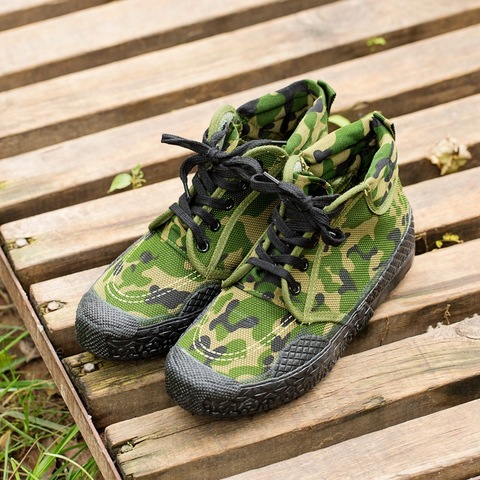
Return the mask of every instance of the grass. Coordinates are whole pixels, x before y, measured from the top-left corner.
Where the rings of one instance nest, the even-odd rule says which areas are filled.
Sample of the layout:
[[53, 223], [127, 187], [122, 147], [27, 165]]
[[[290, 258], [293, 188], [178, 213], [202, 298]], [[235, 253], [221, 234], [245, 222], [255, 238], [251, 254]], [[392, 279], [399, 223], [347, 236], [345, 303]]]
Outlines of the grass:
[[18, 480], [22, 479], [41, 480], [81, 480], [100, 479], [98, 469], [53, 382], [47, 379], [47, 374], [42, 364], [39, 372], [32, 371], [32, 364], [40, 362], [40, 360], [28, 361], [32, 356], [28, 333], [15, 316], [10, 314], [11, 307], [5, 293], [0, 290], [0, 452], [0, 480]]

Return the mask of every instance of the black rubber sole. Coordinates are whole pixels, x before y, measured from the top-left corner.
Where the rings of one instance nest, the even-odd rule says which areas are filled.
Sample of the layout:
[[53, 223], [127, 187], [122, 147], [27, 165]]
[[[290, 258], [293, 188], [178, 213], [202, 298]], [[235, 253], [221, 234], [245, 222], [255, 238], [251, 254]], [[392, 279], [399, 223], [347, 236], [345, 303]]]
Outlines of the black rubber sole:
[[136, 334], [129, 338], [125, 339], [105, 336], [105, 346], [107, 350], [107, 354], [106, 358], [116, 361], [128, 361], [152, 358], [166, 355], [171, 348], [200, 312], [196, 312], [185, 317], [177, 318], [171, 320], [167, 322], [162, 322], [161, 326], [141, 327]]
[[[397, 248], [388, 266], [374, 287], [345, 323], [340, 327], [327, 344], [322, 345], [321, 350], [301, 366], [285, 374], [253, 384], [242, 384], [213, 372], [209, 373], [204, 365], [192, 363], [185, 365], [185, 359], [193, 357], [185, 356], [177, 346], [172, 349], [166, 363], [166, 384], [168, 393], [183, 407], [195, 414], [219, 417], [234, 417], [242, 415], [249, 415], [274, 408], [299, 397], [310, 390], [328, 374], [347, 346], [361, 330], [365, 329], [375, 310], [403, 278], [411, 267], [415, 251], [413, 221]], [[181, 380], [181, 375], [192, 375], [196, 390], [194, 394]]]
[[139, 319], [122, 310], [114, 308], [102, 300], [92, 291], [87, 292], [81, 300], [77, 310], [76, 325], [76, 336], [77, 340], [83, 348], [98, 357], [118, 361], [127, 361], [151, 358], [165, 355], [187, 328], [220, 291], [220, 284], [207, 286], [196, 292], [192, 296], [185, 304], [179, 315], [148, 326], [138, 327]]

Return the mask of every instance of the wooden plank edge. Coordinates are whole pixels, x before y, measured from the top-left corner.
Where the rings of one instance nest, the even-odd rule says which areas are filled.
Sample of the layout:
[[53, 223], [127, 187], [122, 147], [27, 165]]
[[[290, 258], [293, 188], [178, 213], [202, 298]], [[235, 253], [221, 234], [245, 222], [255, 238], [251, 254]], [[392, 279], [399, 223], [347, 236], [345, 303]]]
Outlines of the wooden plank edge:
[[262, 466], [334, 444], [479, 398], [480, 392], [479, 350], [480, 346], [480, 317], [475, 317], [451, 326], [444, 326], [426, 334], [342, 359], [328, 376], [310, 392], [296, 401], [272, 411], [231, 421], [209, 419], [199, 421], [178, 406], [142, 417], [112, 425], [105, 430], [107, 445], [116, 458], [120, 470], [127, 479], [135, 471], [135, 478], [140, 480], [190, 478], [194, 471], [199, 477], [207, 476], [213, 480]]
[[33, 4], [24, 8], [11, 7], [10, 10], [4, 9], [0, 16], [0, 31], [3, 31], [36, 22], [56, 17], [103, 4], [111, 0], [64, 0], [48, 1], [42, 0], [37, 2], [37, 5]]
[[70, 379], [58, 358], [54, 349], [45, 332], [43, 327], [30, 303], [29, 299], [15, 275], [2, 249], [0, 249], [0, 277], [26, 326], [34, 342], [61, 394], [89, 449], [105, 479], [106, 480], [122, 480], [101, 439], [89, 415], [85, 409]]
[[[298, 57], [286, 56], [271, 63], [260, 63], [250, 66], [249, 72], [241, 71], [237, 68], [229, 72], [223, 65], [221, 74], [213, 72], [205, 77], [202, 84], [173, 82], [176, 87], [143, 96], [99, 108], [95, 105], [96, 110], [89, 108], [77, 112], [68, 117], [55, 119], [47, 114], [46, 121], [36, 125], [20, 123], [18, 118], [12, 118], [16, 126], [21, 124], [23, 129], [21, 132], [6, 126], [7, 132], [0, 139], [0, 157], [4, 158], [121, 125], [122, 124], [154, 116], [184, 106], [186, 101], [203, 102], [218, 96], [257, 86], [266, 81], [273, 81], [286, 77], [291, 70], [303, 71], [337, 63], [354, 58], [358, 58], [370, 54], [364, 43], [369, 38], [360, 36], [344, 44], [328, 46], [314, 51], [305, 52]], [[423, 21], [387, 31], [378, 26], [379, 35], [387, 35], [389, 40], [386, 48], [389, 49], [473, 25], [480, 20], [480, 8], [474, 6], [468, 13], [461, 11], [448, 16]], [[108, 70], [89, 69], [88, 77], [81, 76], [84, 82], [91, 82], [94, 75], [98, 75], [102, 72], [101, 82], [105, 82], [129, 68], [136, 69], [138, 65], [124, 63], [140, 59], [139, 55], [133, 59], [129, 59], [99, 68]], [[72, 76], [76, 73], [34, 85], [50, 89], [60, 89], [66, 85], [74, 84], [78, 79]], [[190, 44], [175, 47], [175, 58], [181, 57], [184, 48], [190, 49]], [[46, 93], [35, 90], [34, 99], [41, 97], [43, 100], [35, 100], [40, 108]], [[143, 61], [151, 63], [158, 58], [146, 58], [154, 53], [145, 54]], [[8, 96], [10, 92], [5, 93], [5, 103], [16, 101]], [[470, 90], [478, 88], [471, 78]], [[186, 88], [189, 92], [188, 99], [184, 98]], [[31, 106], [27, 106], [28, 115], [31, 116]], [[215, 42], [221, 42], [221, 38], [215, 38]], [[194, 53], [188, 52], [193, 59]], [[205, 42], [208, 38], [197, 42]], [[109, 69], [115, 65], [114, 71]], [[26, 96], [26, 90], [22, 92]]]
[[[207, 125], [210, 116], [220, 103], [231, 103], [236, 105], [295, 80], [306, 77], [322, 77], [322, 70], [317, 70], [300, 77], [294, 77], [228, 96], [103, 131], [7, 159], [7, 171], [14, 171], [13, 162], [31, 164], [36, 160], [41, 160], [46, 167], [36, 180], [20, 177], [9, 179], [9, 175], [4, 173], [0, 188], [0, 211], [4, 223], [24, 217], [90, 200], [104, 196], [114, 176], [133, 167], [137, 163], [142, 164], [149, 183], [161, 181], [176, 176], [180, 162], [188, 155], [185, 151], [160, 144], [160, 135], [166, 131], [193, 138], [201, 134], [199, 124]], [[433, 115], [444, 115], [446, 110], [455, 108], [454, 102], [459, 95], [475, 93], [464, 89], [476, 89], [475, 85], [480, 85], [480, 71], [477, 79], [463, 78], [465, 85], [461, 88], [453, 88], [459, 79], [443, 81], [441, 91], [438, 85], [426, 85], [413, 91], [402, 91], [393, 95], [394, 102], [380, 93], [374, 100], [374, 88], [364, 109], [370, 108], [395, 113], [399, 136], [399, 148], [402, 147], [402, 126], [411, 132], [409, 125], [418, 117]], [[439, 138], [431, 136], [421, 150], [417, 144], [415, 157], [408, 157], [403, 162], [405, 147], [400, 152], [400, 176], [405, 185], [439, 176], [438, 170], [426, 159], [434, 145], [442, 136], [451, 135], [451, 130], [446, 129], [438, 132]], [[341, 111], [350, 118], [358, 116], [357, 103], [362, 96], [360, 92], [356, 98], [351, 96], [346, 102], [341, 94], [333, 107], [334, 113]], [[73, 177], [68, 174], [71, 169], [57, 170], [57, 166], [78, 155], [82, 156], [86, 170], [84, 174]], [[480, 164], [480, 145], [474, 138], [466, 143], [473, 157], [464, 168], [472, 168]], [[109, 166], [99, 176], [92, 166], [100, 161]], [[343, 85], [345, 76], [341, 75], [335, 83], [342, 90], [347, 90], [347, 85]], [[416, 108], [426, 108], [409, 114], [405, 106], [413, 103]], [[335, 69], [325, 69], [326, 74], [334, 79]], [[379, 54], [367, 58], [373, 60], [384, 58]], [[478, 102], [479, 95], [470, 96], [472, 102]], [[461, 130], [457, 136], [460, 142], [464, 143]], [[433, 96], [429, 93], [431, 89], [437, 93]], [[195, 117], [199, 117], [196, 122], [189, 121]], [[441, 102], [433, 107], [429, 104]], [[462, 106], [466, 99], [460, 99]]]
[[[164, 357], [156, 359], [133, 362], [113, 362], [95, 358], [92, 354], [85, 352], [78, 355], [64, 359], [63, 363], [96, 427], [100, 429], [116, 422], [174, 406], [175, 402], [165, 392]], [[89, 364], [89, 370], [85, 369], [85, 364]], [[136, 406], [132, 410], [132, 405]]]
[[383, 430], [361, 436], [324, 449], [312, 452], [281, 462], [234, 476], [223, 480], [266, 480], [277, 478], [284, 480], [297, 480], [300, 471], [302, 480], [333, 480], [337, 479], [376, 480], [395, 478], [423, 480], [438, 478], [449, 480], [468, 478], [480, 472], [480, 400], [473, 401], [390, 427]]
[[[197, 22], [184, 16], [184, 24], [165, 29], [112, 44], [108, 46], [101, 46], [85, 51], [87, 48], [79, 48], [76, 53], [65, 57], [43, 62], [40, 56], [35, 60], [39, 63], [22, 67], [0, 76], [0, 91], [5, 91], [58, 77], [64, 75], [122, 60], [154, 51], [197, 40], [210, 36], [227, 32], [287, 15], [306, 9], [330, 3], [338, 0], [301, 0], [291, 1], [286, 0], [271, 4], [253, 6], [247, 10], [239, 4], [236, 11], [221, 13], [218, 17], [215, 10], [211, 10], [209, 18], [204, 18]], [[80, 29], [89, 24], [90, 18], [94, 21], [97, 16], [107, 20], [111, 8], [116, 9], [115, 2], [108, 2], [102, 10], [82, 13], [83, 17], [79, 24]], [[56, 35], [55, 24], [51, 23], [44, 26], [52, 31], [52, 35]], [[24, 30], [27, 39], [29, 32]], [[84, 31], [84, 35], [88, 35], [88, 31]]]

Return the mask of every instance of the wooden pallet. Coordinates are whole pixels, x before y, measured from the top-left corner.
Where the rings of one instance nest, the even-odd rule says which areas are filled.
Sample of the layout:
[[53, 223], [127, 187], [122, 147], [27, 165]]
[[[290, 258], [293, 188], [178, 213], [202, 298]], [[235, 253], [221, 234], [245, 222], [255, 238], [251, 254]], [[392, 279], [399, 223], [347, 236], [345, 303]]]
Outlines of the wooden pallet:
[[[179, 0], [169, 4], [152, 0], [13, 0], [0, 4], [0, 233], [2, 245], [0, 274], [106, 479], [212, 479], [233, 476], [237, 479], [353, 479], [416, 478], [464, 479], [480, 475], [480, 320], [473, 316], [480, 306], [480, 0], [392, 0], [384, 3], [373, 0], [249, 0], [234, 2]], [[79, 347], [74, 338], [74, 317], [79, 298], [112, 260], [146, 230], [147, 224], [178, 197], [182, 187], [176, 176], [184, 154], [177, 148], [159, 144], [163, 132], [199, 139], [214, 110], [222, 103], [237, 105], [301, 78], [323, 78], [339, 92], [333, 110], [354, 119], [375, 108], [394, 120], [398, 134], [401, 177], [415, 213], [418, 255], [410, 272], [373, 317], [367, 332], [352, 344], [329, 376], [306, 396], [272, 412], [232, 422], [193, 417], [172, 402], [164, 388], [163, 359], [121, 364], [96, 359]], [[459, 173], [443, 177], [427, 159], [435, 145], [446, 136], [455, 137], [471, 151], [473, 157]], [[138, 190], [106, 196], [112, 177], [141, 163], [149, 184]], [[431, 251], [445, 232], [458, 233], [464, 243]], [[372, 37], [384, 37], [388, 43], [372, 54], [365, 41]], [[55, 300], [59, 309], [47, 308]]]

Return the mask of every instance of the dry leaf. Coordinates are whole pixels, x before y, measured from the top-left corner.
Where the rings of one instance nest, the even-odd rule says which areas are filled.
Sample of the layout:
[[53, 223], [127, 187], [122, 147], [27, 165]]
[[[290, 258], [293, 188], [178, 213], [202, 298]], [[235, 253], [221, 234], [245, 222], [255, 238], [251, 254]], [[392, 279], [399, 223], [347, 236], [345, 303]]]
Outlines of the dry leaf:
[[467, 146], [458, 142], [456, 138], [452, 137], [446, 137], [439, 142], [434, 148], [430, 157], [429, 158], [432, 164], [436, 165], [439, 169], [441, 175], [444, 175], [456, 172], [468, 162], [472, 157], [471, 153], [468, 150]]

